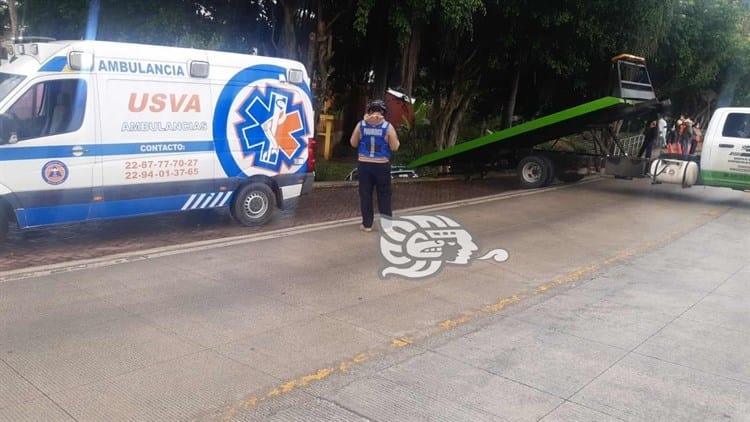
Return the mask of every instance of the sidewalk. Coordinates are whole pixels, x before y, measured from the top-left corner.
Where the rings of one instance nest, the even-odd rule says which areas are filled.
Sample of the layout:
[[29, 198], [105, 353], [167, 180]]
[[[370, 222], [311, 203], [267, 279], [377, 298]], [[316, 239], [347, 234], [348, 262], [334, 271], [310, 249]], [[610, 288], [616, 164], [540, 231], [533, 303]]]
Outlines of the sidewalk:
[[[20, 231], [12, 224], [7, 241], [0, 246], [5, 251], [0, 256], [0, 271], [4, 271], [92, 258], [195, 241], [238, 236], [328, 221], [342, 220], [359, 216], [359, 202], [356, 183], [348, 182], [319, 182], [311, 194], [303, 196], [296, 207], [276, 213], [273, 219], [267, 225], [259, 227], [243, 227], [233, 220], [227, 211], [201, 211], [62, 225]], [[433, 180], [424, 178], [417, 181], [398, 181], [393, 184], [393, 207], [395, 211], [402, 209], [490, 195], [517, 188], [515, 177], [500, 177], [486, 180], [465, 181], [453, 178]]]
[[[692, 232], [661, 247], [608, 268], [582, 280], [520, 302], [484, 318], [478, 318], [376, 358], [275, 399], [254, 405], [232, 409], [231, 420], [450, 421], [689, 421], [750, 420], [750, 313], [750, 238], [744, 228], [750, 226], [750, 215], [745, 208], [736, 208]], [[219, 420], [221, 415], [212, 415], [209, 420]]]

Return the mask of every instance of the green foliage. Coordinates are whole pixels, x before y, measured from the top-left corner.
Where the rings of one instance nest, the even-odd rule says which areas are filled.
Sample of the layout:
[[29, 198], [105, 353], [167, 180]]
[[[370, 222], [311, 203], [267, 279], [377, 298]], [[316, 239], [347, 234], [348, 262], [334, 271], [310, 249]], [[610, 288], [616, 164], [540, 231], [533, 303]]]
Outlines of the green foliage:
[[356, 163], [354, 160], [350, 161], [336, 161], [320, 160], [316, 162], [315, 181], [343, 181], [350, 172], [356, 167]]
[[[436, 127], [454, 117], [437, 118], [455, 92], [472, 98], [467, 113], [469, 122], [461, 126], [461, 140], [479, 135], [487, 128], [493, 129], [503, 111], [513, 110], [517, 122], [527, 120], [604, 95], [611, 56], [625, 52], [646, 56], [659, 97], [672, 99], [676, 111], [691, 113], [716, 104], [707, 101], [717, 96], [723, 104], [750, 104], [750, 15], [741, 0], [305, 0], [171, 0], [158, 2], [142, 0], [101, 0], [98, 39], [151, 43], [244, 52], [256, 47], [261, 54], [277, 55], [282, 49], [281, 34], [290, 35], [284, 11], [293, 10], [292, 46], [306, 62], [308, 46], [321, 48], [308, 40], [319, 18], [329, 25], [333, 56], [328, 71], [336, 109], [345, 110], [350, 121], [360, 117], [362, 95], [399, 85], [400, 61], [413, 35], [419, 35], [419, 45], [411, 54], [409, 63], [417, 63], [413, 95], [422, 101], [417, 104], [417, 123], [402, 128], [403, 151], [398, 155], [404, 161], [430, 150]], [[51, 36], [60, 39], [82, 39], [86, 30], [89, 0], [18, 0], [19, 18], [28, 35]], [[513, 101], [515, 75], [520, 75]], [[6, 10], [0, 7], [0, 18], [7, 19]], [[376, 83], [368, 85], [374, 70]]]
[[399, 150], [394, 156], [394, 163], [399, 164], [407, 164], [417, 158], [427, 153], [432, 151], [432, 130], [431, 123], [429, 119], [430, 103], [421, 100], [414, 103], [414, 124], [407, 121], [402, 122], [398, 130], [399, 139], [401, 144]]

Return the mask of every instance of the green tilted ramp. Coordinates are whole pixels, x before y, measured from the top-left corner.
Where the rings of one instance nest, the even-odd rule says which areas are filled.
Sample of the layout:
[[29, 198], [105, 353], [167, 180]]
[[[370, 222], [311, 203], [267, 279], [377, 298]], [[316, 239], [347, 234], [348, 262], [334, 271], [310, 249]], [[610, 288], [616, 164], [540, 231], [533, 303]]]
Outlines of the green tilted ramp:
[[546, 116], [457, 145], [450, 148], [425, 155], [408, 164], [408, 167], [413, 168], [429, 165], [440, 165], [461, 162], [482, 162], [499, 150], [530, 149], [539, 144], [565, 136], [582, 132], [589, 129], [629, 117], [657, 112], [659, 105], [658, 101], [637, 102], [614, 97], [605, 97]]

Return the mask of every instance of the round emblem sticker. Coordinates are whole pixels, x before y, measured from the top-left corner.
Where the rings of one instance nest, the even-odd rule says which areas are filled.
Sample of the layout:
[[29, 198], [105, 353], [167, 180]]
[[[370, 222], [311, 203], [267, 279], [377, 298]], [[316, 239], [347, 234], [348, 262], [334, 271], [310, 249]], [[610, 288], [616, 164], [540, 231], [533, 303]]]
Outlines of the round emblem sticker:
[[45, 181], [49, 184], [53, 185], [57, 185], [61, 184], [65, 182], [68, 176], [68, 168], [64, 163], [60, 161], [55, 160], [46, 163], [42, 169], [42, 176]]

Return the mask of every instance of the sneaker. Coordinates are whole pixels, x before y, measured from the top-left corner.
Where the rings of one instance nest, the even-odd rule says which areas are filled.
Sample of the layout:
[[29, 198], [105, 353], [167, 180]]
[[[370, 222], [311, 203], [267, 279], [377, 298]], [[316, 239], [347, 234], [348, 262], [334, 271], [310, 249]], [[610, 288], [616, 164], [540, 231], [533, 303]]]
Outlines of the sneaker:
[[360, 225], [360, 231], [365, 232], [372, 232], [373, 230], [373, 228], [371, 227], [365, 227], [364, 225]]

